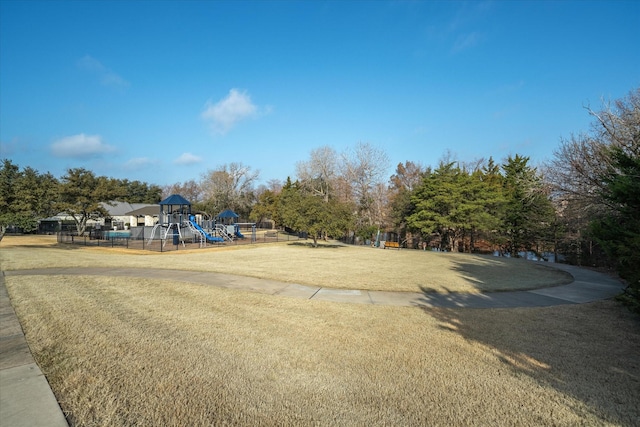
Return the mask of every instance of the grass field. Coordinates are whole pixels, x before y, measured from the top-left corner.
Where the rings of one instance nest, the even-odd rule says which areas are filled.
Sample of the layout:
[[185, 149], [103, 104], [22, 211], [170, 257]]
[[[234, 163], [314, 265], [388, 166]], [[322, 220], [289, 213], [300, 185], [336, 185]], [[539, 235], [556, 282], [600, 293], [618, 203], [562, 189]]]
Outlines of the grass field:
[[[6, 236], [0, 247], [11, 248], [3, 257], [3, 269], [8, 270], [41, 267], [105, 267], [116, 266], [181, 269], [192, 271], [213, 271], [325, 287], [370, 290], [401, 291], [465, 292], [496, 291], [538, 288], [571, 282], [571, 276], [567, 273], [553, 269], [544, 263], [531, 263], [523, 260], [474, 255], [408, 250], [389, 250], [341, 245], [322, 245], [315, 249], [300, 243], [281, 243], [223, 247], [166, 253], [161, 254], [145, 251], [65, 245], [57, 246], [55, 238], [50, 236], [20, 237]], [[34, 259], [31, 252], [38, 248], [38, 258]]]
[[[94, 426], [165, 425], [623, 425], [638, 425], [640, 418], [640, 320], [613, 301], [535, 309], [455, 310], [344, 304], [295, 299], [161, 280], [79, 276], [8, 276], [5, 283], [32, 350], [72, 425]], [[55, 259], [69, 266], [108, 262], [130, 263], [140, 267], [157, 256], [185, 266], [192, 263], [204, 269], [200, 253], [161, 255], [125, 255], [98, 250], [56, 249], [45, 242], [25, 244], [6, 237], [0, 244], [1, 269], [38, 267]], [[328, 270], [350, 270], [351, 253], [341, 248], [323, 248], [322, 254], [344, 251], [338, 258], [322, 255], [315, 261]], [[205, 252], [211, 258], [228, 252], [238, 260], [257, 249]], [[277, 250], [287, 250], [290, 258], [307, 256], [308, 248], [278, 246]], [[395, 263], [410, 271], [414, 258], [401, 265], [404, 256], [418, 256], [408, 251], [396, 251]], [[473, 287], [499, 272], [480, 272], [480, 268], [471, 275]], [[510, 267], [484, 266], [513, 274]]]

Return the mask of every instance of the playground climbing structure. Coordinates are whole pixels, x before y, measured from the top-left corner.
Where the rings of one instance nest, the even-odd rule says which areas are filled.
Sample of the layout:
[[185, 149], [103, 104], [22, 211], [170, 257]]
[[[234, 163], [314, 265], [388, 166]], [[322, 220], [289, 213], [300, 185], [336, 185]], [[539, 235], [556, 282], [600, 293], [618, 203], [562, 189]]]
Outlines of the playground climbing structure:
[[160, 217], [152, 230], [148, 242], [150, 244], [159, 237], [163, 248], [170, 237], [174, 245], [180, 245], [185, 246], [185, 240], [193, 238], [202, 248], [208, 243], [220, 243], [233, 242], [236, 238], [244, 239], [245, 237], [240, 231], [240, 225], [252, 226], [252, 232], [251, 243], [256, 241], [255, 223], [240, 224], [235, 222], [238, 217], [232, 210], [226, 210], [222, 212], [212, 221], [202, 221], [199, 225], [195, 215], [191, 215], [191, 203], [179, 195], [173, 195], [160, 202]]
[[159, 229], [160, 235], [160, 239], [164, 248], [168, 237], [172, 236], [173, 244], [177, 245], [181, 242], [184, 247], [184, 237], [181, 230], [185, 225], [188, 220], [191, 213], [191, 203], [181, 196], [174, 194], [160, 202], [160, 211], [158, 223], [153, 228], [149, 239], [148, 244], [152, 243]]

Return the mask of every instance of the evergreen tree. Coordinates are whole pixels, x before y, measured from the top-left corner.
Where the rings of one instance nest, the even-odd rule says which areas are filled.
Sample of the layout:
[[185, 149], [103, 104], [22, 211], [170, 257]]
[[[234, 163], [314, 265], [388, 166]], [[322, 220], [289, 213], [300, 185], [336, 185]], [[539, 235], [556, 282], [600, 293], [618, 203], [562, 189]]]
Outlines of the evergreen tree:
[[461, 167], [455, 162], [442, 162], [434, 172], [427, 175], [411, 196], [413, 211], [407, 218], [407, 223], [410, 228], [420, 232], [423, 236], [438, 235], [441, 249], [473, 252], [480, 236], [486, 238], [501, 226], [504, 199], [502, 189], [502, 177], [491, 159], [485, 171], [478, 166], [471, 172], [465, 167]]
[[130, 181], [127, 179], [122, 180], [113, 180], [113, 184], [117, 187], [118, 194], [115, 200], [131, 203], [141, 203], [152, 204], [159, 203], [162, 199], [162, 189], [156, 185], [150, 185], [146, 183], [138, 181]]
[[502, 177], [497, 170], [491, 158], [485, 169], [478, 168], [468, 176], [467, 185], [465, 189], [464, 195], [466, 202], [465, 210], [467, 215], [465, 228], [468, 232], [469, 238], [469, 252], [474, 252], [476, 249], [476, 243], [479, 238], [483, 237], [489, 240], [495, 235], [494, 230], [499, 229], [502, 223], [503, 217], [504, 198], [502, 190]]
[[54, 211], [52, 203], [56, 197], [59, 182], [49, 173], [41, 174], [29, 166], [21, 170], [9, 160], [4, 160], [0, 169], [0, 236], [8, 226], [14, 226], [25, 232], [31, 232], [37, 229], [39, 219], [52, 215]]
[[513, 256], [517, 256], [521, 250], [537, 250], [538, 243], [543, 240], [545, 230], [553, 220], [554, 211], [550, 201], [545, 191], [543, 183], [535, 168], [528, 166], [529, 158], [517, 155], [513, 157], [509, 156], [507, 160], [502, 166], [504, 173], [504, 194], [506, 199], [502, 232], [506, 243], [506, 249]]
[[407, 232], [407, 226], [406, 219], [413, 213], [415, 207], [410, 199], [414, 191], [421, 183], [424, 177], [430, 175], [430, 169], [426, 169], [419, 164], [409, 161], [397, 164], [396, 173], [390, 177], [388, 190], [390, 211], [389, 212], [391, 223], [398, 232], [401, 238], [405, 237]]
[[280, 224], [281, 220], [278, 211], [279, 198], [282, 195], [271, 190], [264, 190], [258, 197], [257, 203], [253, 205], [249, 218], [253, 221], [260, 222], [266, 220], [272, 220], [276, 224]]
[[415, 207], [414, 213], [407, 218], [407, 223], [410, 228], [419, 232], [426, 237], [436, 233], [440, 240], [440, 247], [444, 250], [457, 250], [464, 226], [465, 207], [464, 192], [464, 173], [453, 162], [443, 163], [432, 173], [424, 179], [422, 184], [417, 188], [411, 200]]
[[506, 201], [504, 189], [504, 178], [500, 171], [500, 166], [496, 164], [491, 156], [487, 162], [478, 173], [478, 178], [482, 182], [483, 190], [484, 217], [483, 226], [479, 228], [479, 235], [489, 243], [502, 247], [505, 242], [499, 231], [503, 226]]
[[108, 216], [108, 212], [102, 207], [101, 202], [107, 202], [115, 200], [121, 195], [121, 190], [118, 186], [114, 184], [114, 181], [102, 176], [98, 177], [92, 172], [82, 168], [77, 168], [68, 170], [65, 176], [62, 177], [59, 189], [59, 198], [55, 206], [59, 212], [64, 212], [73, 217], [76, 224], [77, 231], [79, 235], [83, 235], [86, 229], [86, 224], [89, 219], [97, 219]]
[[329, 237], [340, 238], [353, 224], [350, 206], [331, 197], [325, 202], [324, 197], [312, 194], [304, 189], [296, 180], [295, 184], [288, 178], [279, 198], [278, 214], [282, 221], [283, 225], [297, 231], [306, 233], [313, 241], [313, 246], [317, 248], [318, 240]]
[[609, 257], [615, 260], [620, 276], [628, 281], [629, 285], [627, 292], [635, 304], [636, 310], [640, 311], [640, 153], [626, 152], [622, 148], [613, 146], [608, 151], [610, 166], [606, 174], [602, 175], [603, 187], [602, 196], [608, 203], [611, 208], [609, 212], [591, 223], [590, 229], [591, 233]]
[[0, 236], [4, 235], [5, 230], [9, 226], [14, 225], [19, 221], [15, 207], [15, 203], [17, 198], [15, 189], [18, 180], [20, 176], [19, 167], [15, 165], [8, 159], [4, 159], [0, 171]]

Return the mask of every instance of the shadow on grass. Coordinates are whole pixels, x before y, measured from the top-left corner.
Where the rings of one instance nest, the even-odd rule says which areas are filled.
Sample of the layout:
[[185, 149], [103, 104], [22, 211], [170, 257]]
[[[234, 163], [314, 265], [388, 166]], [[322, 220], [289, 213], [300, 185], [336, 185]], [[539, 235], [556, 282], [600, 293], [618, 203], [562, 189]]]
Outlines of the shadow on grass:
[[[486, 347], [514, 375], [527, 375], [544, 387], [550, 387], [583, 403], [572, 407], [576, 414], [584, 417], [590, 413], [605, 422], [620, 425], [636, 425], [640, 417], [640, 365], [638, 357], [640, 353], [640, 318], [612, 301], [602, 301], [595, 303], [549, 307], [506, 309], [469, 309], [421, 307], [427, 315], [437, 319], [440, 328]], [[469, 294], [461, 298], [474, 298]]]
[[479, 291], [485, 292], [522, 291], [557, 286], [571, 283], [575, 280], [570, 273], [556, 269], [551, 265], [541, 262], [528, 261], [523, 259], [515, 259], [486, 256], [471, 255], [463, 257], [452, 260], [452, 270], [463, 277]]
[[[63, 243], [57, 243], [46, 245], [48, 244], [13, 244], [13, 243], [9, 246], [4, 246], [5, 247], [23, 248], [46, 249], [54, 249], [69, 250], [80, 249], [85, 246], [81, 244]], [[3, 245], [0, 242], [0, 247], [3, 247]], [[90, 246], [96, 246], [95, 244]]]
[[[603, 301], [586, 304], [551, 306], [555, 302], [542, 299], [535, 302], [541, 306], [528, 308], [488, 308], [502, 305], [507, 307], [513, 302], [528, 304], [530, 294], [526, 289], [556, 286], [573, 282], [574, 276], [544, 263], [488, 257], [470, 257], [453, 261], [454, 269], [472, 283], [478, 290], [495, 289], [506, 291], [516, 288], [514, 293], [493, 292], [474, 294], [460, 294], [447, 290], [436, 293], [431, 288], [421, 287], [423, 294], [422, 301], [417, 304], [427, 315], [437, 319], [442, 330], [458, 334], [466, 339], [487, 347], [497, 360], [515, 375], [527, 375], [544, 387], [552, 388], [583, 403], [572, 407], [577, 414], [585, 417], [589, 414], [597, 416], [605, 423], [620, 425], [638, 425], [640, 409], [637, 404], [640, 399], [640, 318], [613, 301]], [[527, 286], [509, 286], [509, 281], [527, 280]], [[576, 280], [584, 280], [581, 271], [576, 271]], [[487, 286], [503, 280], [503, 287]], [[461, 308], [468, 304], [475, 307], [488, 307], [475, 309]], [[517, 270], [519, 266], [532, 269], [526, 272]]]
[[312, 242], [290, 242], [292, 243], [288, 243], [288, 245], [293, 246], [303, 247], [315, 249], [329, 249], [342, 248], [346, 246], [343, 244], [334, 244], [330, 243], [318, 242], [317, 246], [314, 247]]
[[66, 250], [70, 250], [88, 248], [126, 248], [126, 244], [117, 244], [113, 245], [108, 241], [100, 241], [98, 244], [98, 241], [90, 241], [86, 242], [78, 241], [73, 243], [71, 242], [65, 242], [59, 243], [53, 246], [48, 246], [58, 249]]

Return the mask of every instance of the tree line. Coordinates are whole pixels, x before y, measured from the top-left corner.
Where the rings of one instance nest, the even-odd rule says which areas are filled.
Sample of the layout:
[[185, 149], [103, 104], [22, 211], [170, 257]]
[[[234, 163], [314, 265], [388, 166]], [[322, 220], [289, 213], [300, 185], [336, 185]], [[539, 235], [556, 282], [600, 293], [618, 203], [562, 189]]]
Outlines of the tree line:
[[398, 164], [392, 176], [385, 176], [389, 163], [387, 154], [369, 143], [360, 143], [340, 154], [329, 145], [313, 149], [308, 159], [297, 163], [295, 176], [284, 181], [274, 180], [258, 186], [259, 173], [239, 162], [222, 165], [203, 174], [199, 179], [161, 187], [140, 182], [99, 177], [84, 169], [70, 169], [60, 180], [27, 167], [21, 170], [9, 160], [4, 160], [0, 172], [0, 226], [15, 225], [27, 231], [35, 229], [38, 219], [60, 212], [72, 213], [82, 220], [104, 214], [98, 202], [113, 200], [154, 204], [170, 194], [180, 194], [192, 202], [193, 209], [211, 218], [228, 207], [244, 218], [257, 222], [269, 221], [277, 226], [305, 233], [317, 244], [319, 239], [340, 238], [352, 242], [371, 239], [379, 232], [392, 232], [400, 242], [415, 244], [423, 242], [443, 250], [473, 252], [493, 249], [515, 257], [522, 251], [561, 253], [574, 264], [615, 268], [630, 284], [628, 291], [637, 301], [640, 288], [640, 87], [623, 98], [603, 105], [599, 111], [585, 108], [593, 120], [589, 130], [561, 140], [551, 161], [534, 167], [527, 156], [515, 154], [498, 163], [492, 158], [463, 163], [446, 153], [437, 166], [433, 167], [410, 161]]
[[556, 209], [558, 226], [564, 246], [573, 251], [574, 262], [586, 265], [609, 264], [629, 283], [626, 293], [640, 311], [640, 87], [621, 99], [604, 104], [601, 110], [597, 111], [587, 108], [592, 120], [591, 129], [562, 140], [546, 170], [548, 181], [552, 187], [551, 199]]
[[11, 226], [28, 233], [37, 230], [39, 220], [61, 213], [72, 216], [79, 234], [83, 234], [88, 220], [107, 217], [108, 213], [102, 203], [116, 201], [135, 203], [159, 203], [163, 191], [159, 186], [137, 181], [115, 179], [96, 175], [91, 171], [81, 168], [68, 169], [66, 174], [59, 179], [48, 173], [40, 173], [30, 167], [21, 168], [8, 159], [4, 159], [0, 168], [0, 236], [4, 234], [7, 227]]

